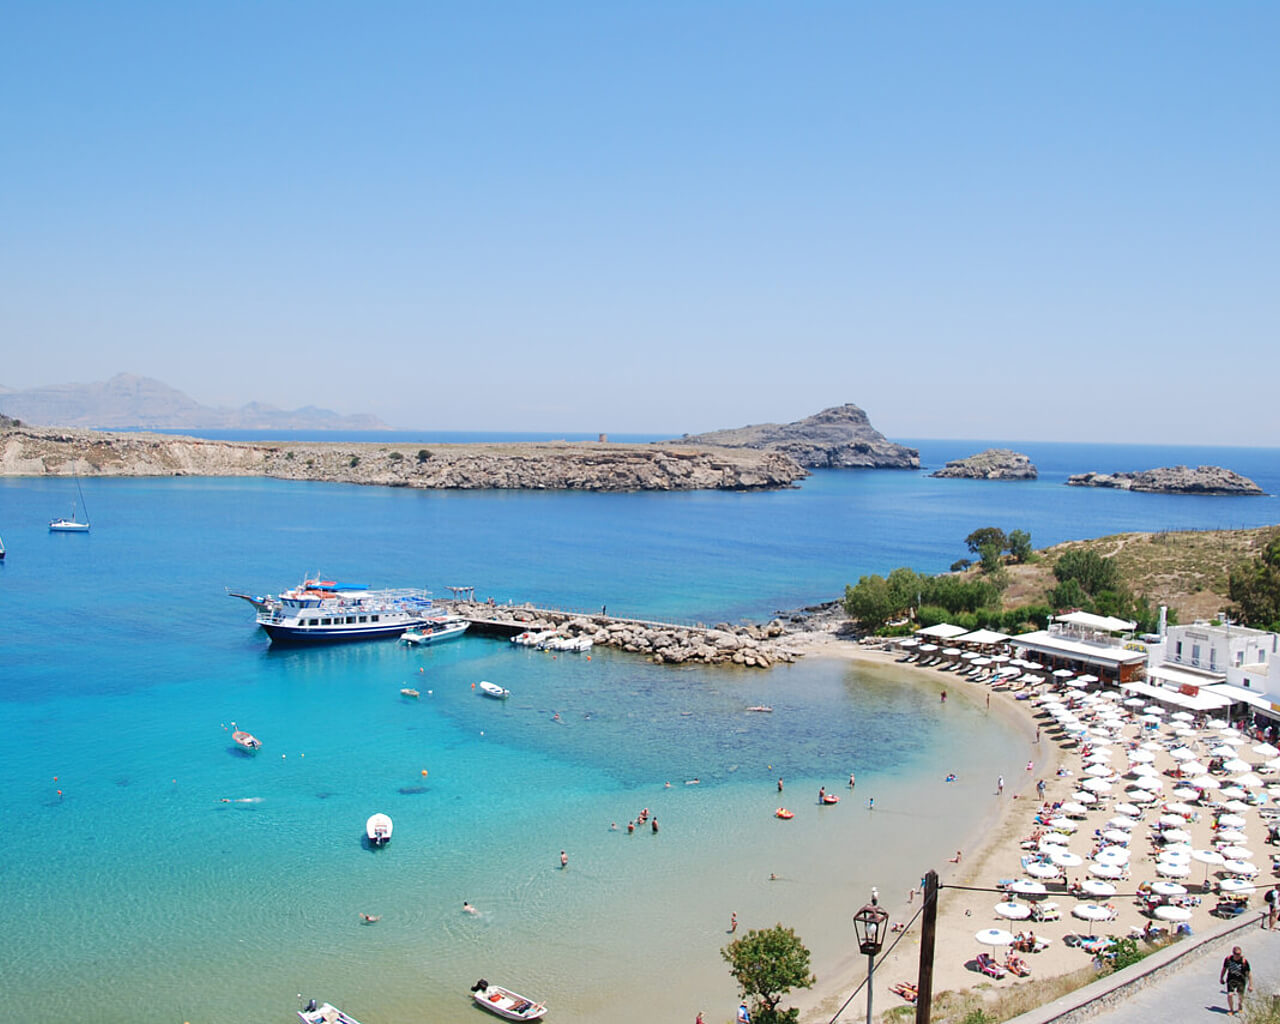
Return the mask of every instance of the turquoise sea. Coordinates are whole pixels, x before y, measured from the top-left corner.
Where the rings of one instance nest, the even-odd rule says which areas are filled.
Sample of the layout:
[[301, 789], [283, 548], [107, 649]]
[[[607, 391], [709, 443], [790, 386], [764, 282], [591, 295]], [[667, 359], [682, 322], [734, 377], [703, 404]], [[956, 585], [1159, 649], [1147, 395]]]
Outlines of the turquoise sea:
[[[0, 480], [0, 530], [10, 554], [0, 568], [4, 631], [0, 646], [0, 802], [8, 826], [0, 835], [0, 1008], [23, 1021], [289, 1021], [301, 995], [332, 1000], [365, 1023], [477, 1021], [466, 990], [481, 975], [549, 1001], [554, 1020], [588, 1022], [615, 1016], [642, 990], [655, 1020], [729, 1017], [735, 992], [718, 954], [731, 911], [744, 928], [784, 921], [806, 938], [821, 977], [849, 960], [851, 915], [875, 884], [892, 899], [956, 848], [989, 809], [994, 775], [1018, 776], [1030, 753], [1024, 737], [958, 698], [941, 705], [935, 689], [817, 659], [769, 672], [664, 668], [609, 650], [556, 657], [473, 636], [422, 652], [392, 642], [274, 651], [227, 587], [276, 592], [313, 571], [385, 586], [474, 585], [482, 597], [704, 622], [753, 618], [835, 596], [859, 575], [906, 564], [937, 571], [964, 554], [962, 537], [980, 525], [1029, 529], [1036, 545], [1124, 530], [1236, 527], [1277, 522], [1275, 499], [1162, 497], [1062, 487], [1067, 472], [1203, 462], [1229, 466], [1280, 492], [1277, 451], [1014, 444], [1042, 468], [1040, 482], [1009, 484], [930, 480], [918, 472], [822, 472], [785, 492], [668, 494], [440, 493], [247, 479], [84, 480], [94, 527], [88, 536], [48, 534], [46, 520], [70, 507], [67, 479]], [[364, 818], [380, 809], [396, 820], [393, 844], [373, 852], [361, 842]], [[989, 442], [921, 442], [930, 467]], [[257, 758], [240, 753], [227, 733], [233, 720], [266, 742]], [[504, 705], [476, 697], [473, 682], [499, 681], [514, 693]], [[647, 806], [662, 829], [626, 835], [625, 825]], [[820, 784], [845, 796], [836, 808], [815, 806]], [[791, 823], [772, 817], [780, 800], [797, 812]], [[773, 716], [743, 712], [758, 701], [775, 706]], [[408, 681], [423, 691], [417, 702], [398, 695]], [[843, 786], [856, 769], [856, 798]]]

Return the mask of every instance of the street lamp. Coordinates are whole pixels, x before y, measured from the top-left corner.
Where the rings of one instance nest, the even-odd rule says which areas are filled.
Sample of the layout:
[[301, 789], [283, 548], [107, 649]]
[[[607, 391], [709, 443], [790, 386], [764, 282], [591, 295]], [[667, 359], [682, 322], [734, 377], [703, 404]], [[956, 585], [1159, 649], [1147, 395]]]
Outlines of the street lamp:
[[889, 914], [878, 905], [878, 891], [873, 887], [870, 902], [854, 914], [853, 919], [855, 930], [859, 943], [860, 952], [868, 957], [867, 997], [867, 1024], [872, 1024], [873, 978], [875, 956], [881, 951], [885, 931], [889, 921]]

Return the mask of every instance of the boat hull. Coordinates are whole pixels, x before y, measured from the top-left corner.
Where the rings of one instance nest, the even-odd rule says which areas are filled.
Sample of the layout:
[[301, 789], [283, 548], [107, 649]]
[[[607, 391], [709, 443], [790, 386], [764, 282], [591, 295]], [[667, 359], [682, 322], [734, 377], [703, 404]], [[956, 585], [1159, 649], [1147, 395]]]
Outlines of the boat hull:
[[545, 1006], [499, 986], [489, 986], [483, 989], [473, 992], [473, 998], [478, 1005], [503, 1019], [515, 1021], [531, 1021], [540, 1019], [548, 1013]]
[[467, 631], [470, 625], [469, 621], [434, 627], [429, 625], [418, 627], [412, 630], [407, 630], [400, 638], [411, 645], [425, 646], [457, 638]]
[[259, 623], [266, 632], [273, 643], [296, 644], [327, 644], [372, 639], [400, 637], [405, 631], [421, 624], [417, 619], [393, 623], [361, 624], [346, 626], [305, 626], [265, 622], [260, 619]]
[[49, 527], [49, 532], [59, 532], [88, 533], [90, 528], [89, 524], [65, 520], [55, 520], [50, 522]]

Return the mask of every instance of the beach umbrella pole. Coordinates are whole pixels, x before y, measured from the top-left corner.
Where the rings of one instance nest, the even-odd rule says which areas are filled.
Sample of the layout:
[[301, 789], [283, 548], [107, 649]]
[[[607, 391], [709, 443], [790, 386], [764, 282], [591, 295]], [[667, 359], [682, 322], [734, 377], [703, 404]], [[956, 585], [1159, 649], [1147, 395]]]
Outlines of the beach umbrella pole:
[[920, 949], [917, 985], [916, 1013], [915, 1024], [930, 1024], [930, 1019], [937, 911], [937, 904], [939, 884], [937, 870], [929, 870], [925, 876], [925, 880]]

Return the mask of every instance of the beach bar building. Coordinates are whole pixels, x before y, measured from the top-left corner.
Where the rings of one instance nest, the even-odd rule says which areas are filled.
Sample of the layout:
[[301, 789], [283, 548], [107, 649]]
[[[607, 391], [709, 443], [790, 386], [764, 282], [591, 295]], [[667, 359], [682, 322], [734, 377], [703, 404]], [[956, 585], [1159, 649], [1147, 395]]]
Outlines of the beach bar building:
[[1114, 634], [1119, 633], [1130, 634], [1135, 627], [1134, 622], [1080, 612], [1073, 612], [1053, 618], [1048, 629], [1015, 636], [1010, 641], [1019, 657], [1039, 662], [1050, 670], [1067, 670], [1074, 673], [1094, 675], [1104, 683], [1128, 683], [1141, 681], [1146, 676], [1147, 646]]
[[1280, 725], [1280, 672], [1276, 691], [1271, 690], [1269, 669], [1280, 657], [1280, 634], [1229, 624], [1214, 625], [1199, 622], [1189, 625], [1168, 626], [1160, 641], [1149, 646], [1147, 679], [1160, 687], [1163, 696], [1172, 691], [1184, 698], [1212, 700], [1214, 708], [1224, 708], [1232, 720], [1251, 714]]

